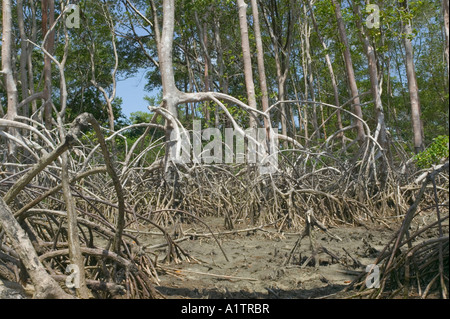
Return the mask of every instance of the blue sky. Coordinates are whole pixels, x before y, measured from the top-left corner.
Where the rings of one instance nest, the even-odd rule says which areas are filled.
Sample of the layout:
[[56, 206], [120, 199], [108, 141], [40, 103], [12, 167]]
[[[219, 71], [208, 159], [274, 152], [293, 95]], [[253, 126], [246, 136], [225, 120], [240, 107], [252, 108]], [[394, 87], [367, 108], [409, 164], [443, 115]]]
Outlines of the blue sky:
[[152, 96], [152, 92], [148, 92], [143, 89], [146, 83], [145, 75], [146, 69], [141, 69], [135, 76], [124, 80], [117, 81], [116, 92], [116, 96], [122, 98], [123, 102], [122, 107], [122, 111], [125, 116], [129, 117], [130, 113], [138, 111], [148, 112], [147, 106], [148, 102], [144, 100], [145, 95]]

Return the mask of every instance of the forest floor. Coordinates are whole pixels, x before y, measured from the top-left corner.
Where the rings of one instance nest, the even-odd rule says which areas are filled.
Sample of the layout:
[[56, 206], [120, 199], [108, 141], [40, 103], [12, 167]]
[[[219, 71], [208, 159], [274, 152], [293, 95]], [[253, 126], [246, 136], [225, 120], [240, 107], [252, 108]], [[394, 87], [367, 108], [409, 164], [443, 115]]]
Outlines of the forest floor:
[[[189, 260], [167, 263], [162, 261], [165, 251], [161, 250], [158, 258], [160, 283], [156, 288], [168, 298], [192, 298], [235, 299], [242, 298], [261, 299], [280, 298], [285, 299], [294, 298], [298, 299], [313, 298], [344, 298], [355, 294], [355, 292], [342, 292], [344, 288], [349, 285], [358, 273], [365, 272], [365, 266], [374, 262], [378, 254], [394, 235], [400, 224], [390, 224], [389, 227], [372, 225], [366, 227], [346, 225], [327, 229], [332, 233], [340, 237], [342, 241], [333, 238], [321, 230], [315, 230], [316, 246], [327, 249], [318, 254], [319, 265], [316, 269], [313, 261], [301, 267], [311, 254], [309, 237], [304, 237], [287, 265], [285, 262], [301, 233], [278, 233], [275, 228], [267, 227], [250, 231], [239, 231], [250, 227], [246, 225], [236, 225], [237, 232], [217, 235], [219, 241], [228, 258], [228, 262], [212, 236], [192, 236], [192, 234], [209, 233], [206, 229], [198, 229], [197, 224], [184, 224], [182, 228], [184, 233], [182, 238], [189, 238], [178, 243], [179, 247], [190, 256]], [[211, 218], [203, 219], [215, 233], [225, 233], [223, 218]], [[140, 240], [151, 245], [165, 241], [162, 236], [139, 235]], [[331, 256], [339, 257], [339, 262]]]

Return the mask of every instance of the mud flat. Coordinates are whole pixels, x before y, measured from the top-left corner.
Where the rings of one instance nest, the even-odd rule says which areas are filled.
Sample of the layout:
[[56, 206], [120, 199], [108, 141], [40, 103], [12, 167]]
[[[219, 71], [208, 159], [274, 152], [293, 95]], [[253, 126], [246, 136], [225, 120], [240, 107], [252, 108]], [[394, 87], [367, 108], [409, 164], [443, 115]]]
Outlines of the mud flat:
[[[365, 271], [365, 266], [374, 262], [378, 254], [392, 237], [396, 227], [389, 228], [375, 226], [367, 227], [341, 226], [328, 229], [342, 240], [338, 240], [319, 230], [315, 231], [315, 246], [321, 248], [317, 256], [317, 265], [311, 255], [309, 236], [304, 238], [292, 254], [293, 248], [301, 233], [279, 233], [276, 229], [269, 227], [246, 231], [247, 227], [236, 227], [237, 232], [227, 232], [223, 227], [223, 219], [212, 218], [207, 221], [213, 230], [226, 256], [212, 236], [205, 236], [208, 232], [202, 233], [190, 225], [183, 225], [184, 232], [178, 245], [190, 258], [169, 263], [159, 262], [162, 266], [159, 275], [160, 284], [156, 288], [168, 298], [223, 298], [230, 299], [243, 298], [262, 299], [280, 298], [285, 299], [294, 298], [298, 299], [311, 298], [345, 298], [353, 293], [341, 291], [360, 273]], [[154, 244], [157, 238], [146, 236], [140, 238]], [[164, 248], [160, 248], [158, 260], [165, 255]], [[285, 262], [290, 255], [289, 263]]]

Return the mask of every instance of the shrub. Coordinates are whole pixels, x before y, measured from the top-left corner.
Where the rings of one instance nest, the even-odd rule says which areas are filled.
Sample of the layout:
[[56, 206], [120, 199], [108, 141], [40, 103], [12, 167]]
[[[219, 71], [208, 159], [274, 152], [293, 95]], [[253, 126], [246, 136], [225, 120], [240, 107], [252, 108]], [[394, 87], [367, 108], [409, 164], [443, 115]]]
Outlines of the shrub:
[[442, 158], [448, 158], [449, 154], [449, 135], [440, 135], [434, 139], [430, 146], [425, 150], [416, 155], [414, 158], [418, 167], [421, 168], [426, 168], [430, 167], [434, 164], [438, 164]]

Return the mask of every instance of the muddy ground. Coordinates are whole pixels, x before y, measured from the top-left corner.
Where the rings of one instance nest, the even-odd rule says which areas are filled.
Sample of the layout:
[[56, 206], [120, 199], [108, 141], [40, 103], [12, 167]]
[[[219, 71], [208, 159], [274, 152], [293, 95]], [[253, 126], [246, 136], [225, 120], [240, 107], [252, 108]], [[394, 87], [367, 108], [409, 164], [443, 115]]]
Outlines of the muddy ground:
[[[264, 227], [258, 230], [240, 231], [251, 227], [247, 225], [236, 225], [236, 233], [226, 232], [222, 218], [207, 218], [203, 220], [210, 226], [214, 233], [221, 233], [217, 237], [229, 261], [227, 261], [219, 246], [212, 236], [195, 236], [191, 234], [210, 233], [207, 229], [195, 224], [182, 224], [183, 233], [178, 232], [182, 240], [177, 244], [192, 258], [166, 263], [162, 260], [166, 254], [165, 247], [150, 250], [158, 254], [159, 272], [159, 284], [156, 288], [168, 298], [265, 298], [346, 298], [355, 292], [341, 292], [358, 274], [365, 271], [365, 265], [373, 263], [377, 255], [384, 247], [398, 229], [398, 225], [391, 224], [390, 230], [384, 226], [371, 225], [367, 227], [357, 226], [340, 226], [328, 229], [331, 233], [343, 240], [340, 241], [319, 230], [315, 231], [316, 247], [323, 247], [327, 250], [318, 254], [318, 264], [316, 268], [314, 260], [307, 262], [311, 254], [309, 237], [305, 237], [292, 255], [289, 263], [285, 263], [299, 237], [299, 233], [289, 232], [279, 233], [274, 227]], [[140, 240], [152, 246], [165, 242], [162, 236], [145, 234], [138, 236]]]

